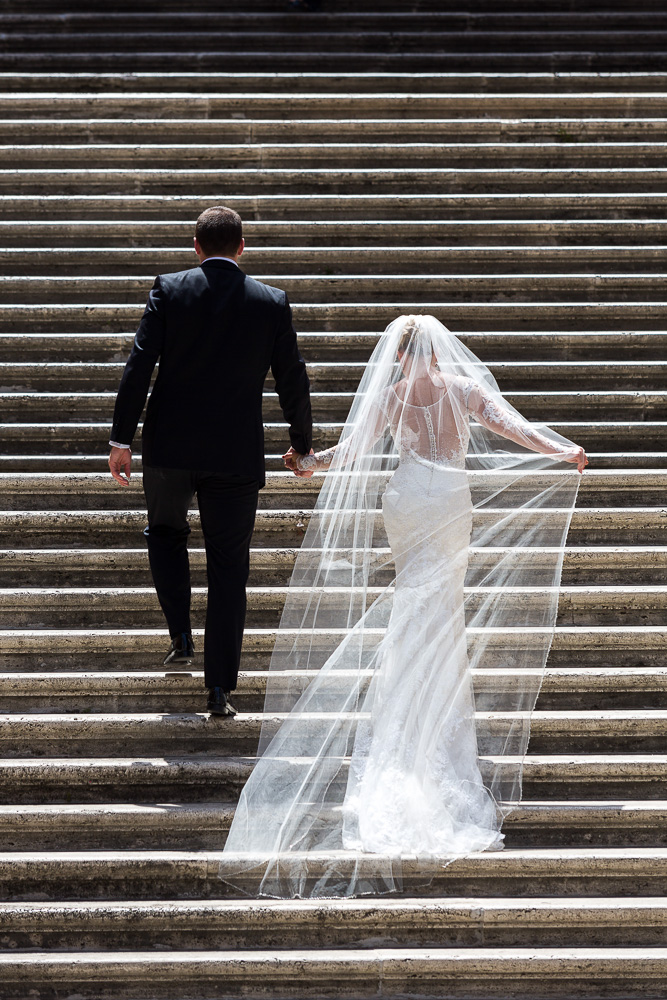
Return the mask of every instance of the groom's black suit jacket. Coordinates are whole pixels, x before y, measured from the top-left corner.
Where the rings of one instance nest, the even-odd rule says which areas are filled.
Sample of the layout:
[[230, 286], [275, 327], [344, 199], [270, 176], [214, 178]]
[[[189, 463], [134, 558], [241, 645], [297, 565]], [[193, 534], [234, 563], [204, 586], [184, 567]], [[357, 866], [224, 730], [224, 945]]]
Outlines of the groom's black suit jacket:
[[250, 278], [229, 260], [210, 260], [195, 268], [156, 277], [122, 377], [115, 406], [111, 440], [131, 445], [146, 398], [154, 366], [159, 359], [158, 374], [149, 400], [142, 436], [143, 465], [237, 474], [265, 482], [262, 392], [267, 371], [271, 368], [283, 413], [290, 426], [290, 442], [297, 452], [307, 454], [311, 448], [312, 421], [308, 379], [304, 361], [299, 352], [287, 293]]

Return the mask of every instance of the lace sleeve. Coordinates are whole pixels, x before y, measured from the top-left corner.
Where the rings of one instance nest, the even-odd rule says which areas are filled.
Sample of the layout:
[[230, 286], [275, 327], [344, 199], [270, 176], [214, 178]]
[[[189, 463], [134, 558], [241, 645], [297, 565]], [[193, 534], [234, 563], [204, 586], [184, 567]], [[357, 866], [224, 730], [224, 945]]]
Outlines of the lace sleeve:
[[332, 461], [338, 445], [336, 445], [326, 450], [310, 455], [299, 456], [296, 463], [297, 467], [300, 471], [315, 471], [329, 467]]
[[479, 385], [471, 382], [467, 388], [466, 394], [468, 411], [474, 417], [486, 428], [533, 451], [549, 456], [564, 456], [572, 453], [576, 446], [561, 445], [542, 434], [532, 425], [518, 414], [506, 408]]
[[387, 425], [388, 420], [382, 399], [378, 404], [373, 404], [362, 429], [356, 429], [332, 447], [312, 455], [299, 456], [296, 463], [297, 467], [300, 471], [324, 471], [329, 468], [335, 456], [340, 453], [342, 463], [346, 463], [355, 458], [360, 450], [369, 450], [382, 435]]

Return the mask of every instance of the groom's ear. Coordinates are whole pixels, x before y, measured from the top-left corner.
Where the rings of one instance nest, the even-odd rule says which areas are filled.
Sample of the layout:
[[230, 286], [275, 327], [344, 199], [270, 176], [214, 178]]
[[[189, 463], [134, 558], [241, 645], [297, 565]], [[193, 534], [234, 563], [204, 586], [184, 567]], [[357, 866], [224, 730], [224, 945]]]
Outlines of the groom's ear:
[[244, 238], [242, 238], [237, 252], [237, 256], [239, 256], [243, 253], [245, 245], [245, 242]]

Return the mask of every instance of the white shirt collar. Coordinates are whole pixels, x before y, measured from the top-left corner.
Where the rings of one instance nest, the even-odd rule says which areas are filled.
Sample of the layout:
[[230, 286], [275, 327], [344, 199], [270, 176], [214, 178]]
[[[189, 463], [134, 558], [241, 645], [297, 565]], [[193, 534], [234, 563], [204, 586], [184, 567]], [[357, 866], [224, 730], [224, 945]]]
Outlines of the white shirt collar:
[[224, 260], [228, 261], [232, 263], [237, 267], [239, 266], [235, 260], [231, 258], [224, 256], [213, 256], [205, 258], [202, 264], [212, 260]]

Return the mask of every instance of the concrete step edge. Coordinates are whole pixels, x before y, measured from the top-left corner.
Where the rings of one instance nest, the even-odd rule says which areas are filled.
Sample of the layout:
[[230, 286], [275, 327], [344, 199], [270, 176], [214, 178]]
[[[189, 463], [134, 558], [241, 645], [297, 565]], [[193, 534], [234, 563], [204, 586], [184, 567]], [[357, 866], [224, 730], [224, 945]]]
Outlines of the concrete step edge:
[[[238, 788], [246, 781], [255, 763], [255, 758], [226, 755], [189, 756], [172, 752], [168, 758], [147, 756], [105, 758], [93, 757], [0, 758], [0, 777], [5, 788], [10, 789], [15, 785], [21, 792], [36, 787], [42, 793], [50, 784], [65, 785], [68, 789], [89, 788], [101, 784], [128, 783], [128, 794], [134, 794], [135, 787], [179, 784], [196, 785], [208, 781], [225, 782]], [[599, 783], [609, 781], [640, 782], [640, 788], [656, 780], [664, 782], [667, 771], [667, 754], [608, 754], [593, 752], [588, 754], [531, 754], [523, 758], [524, 779], [528, 781], [592, 781], [594, 785], [593, 798], [600, 789]], [[516, 758], [489, 757], [482, 755], [480, 761], [489, 761], [494, 767], [515, 766]]]
[[[130, 713], [118, 712], [111, 714], [13, 714], [0, 716], [0, 740], [4, 743], [25, 739], [33, 747], [41, 741], [62, 740], [85, 741], [122, 739], [126, 743], [173, 739], [203, 739], [213, 744], [221, 740], [236, 742], [258, 739], [263, 725], [269, 723], [273, 731], [286, 716], [274, 712], [269, 718], [262, 714], [239, 713], [231, 722], [223, 723], [203, 713]], [[477, 729], [483, 734], [492, 735], [499, 733], [513, 721], [530, 720], [531, 736], [562, 740], [568, 738], [605, 739], [658, 737], [666, 731], [667, 710], [653, 709], [621, 710], [575, 710], [571, 709], [527, 712], [475, 712]], [[327, 723], [327, 716], [321, 715], [322, 724]]]
[[642, 983], [667, 978], [667, 948], [620, 948], [551, 948], [422, 949], [318, 950], [244, 952], [230, 951], [90, 953], [59, 954], [50, 952], [0, 955], [0, 968], [7, 982], [24, 983], [67, 980], [83, 985], [90, 981], [98, 981], [152, 985], [186, 978], [194, 983], [213, 980], [234, 983], [258, 983], [264, 988], [273, 981], [283, 989], [305, 975], [309, 991], [340, 979], [351, 990], [355, 985], [386, 991], [391, 995], [419, 975], [423, 989], [431, 981], [451, 980], [460, 982], [461, 975], [489, 981], [497, 996], [497, 978], [509, 976], [543, 984], [545, 977], [586, 982], [593, 976], [621, 987], [629, 981], [633, 989]]
[[[67, 871], [85, 870], [87, 878], [95, 878], [97, 872], [107, 878], [124, 877], [135, 869], [145, 874], [152, 869], [157, 872], [178, 871], [182, 874], [190, 871], [195, 879], [217, 877], [221, 860], [233, 864], [233, 857], [220, 851], [138, 851], [134, 850], [108, 851], [86, 851], [16, 852], [0, 853], [0, 872], [6, 877], [21, 877], [21, 873], [39, 872], [44, 879], [62, 878]], [[498, 851], [477, 852], [474, 856], [458, 859], [453, 863], [459, 874], [476, 876], [481, 873], [508, 870], [508, 874], [527, 875], [535, 871], [550, 872], [564, 877], [577, 871], [619, 873], [642, 869], [663, 872], [667, 869], [667, 848], [624, 847], [620, 848], [562, 848], [521, 848]], [[409, 873], [410, 869], [440, 874], [443, 870], [437, 859], [403, 859], [404, 870]], [[333, 858], [354, 857], [352, 852], [310, 853], [313, 869]]]
[[[186, 833], [195, 824], [198, 829], [226, 829], [230, 824], [236, 805], [235, 800], [216, 803], [139, 803], [50, 804], [30, 805], [18, 804], [0, 805], [0, 830], [43, 830], [122, 829], [183, 829]], [[667, 800], [589, 800], [543, 801], [530, 799], [521, 801], [504, 820], [505, 828], [525, 825], [550, 827], [554, 825], [585, 828], [606, 827], [610, 824], [630, 828], [637, 825], [661, 828], [667, 816]], [[0, 915], [3, 910], [21, 909], [23, 904], [0, 903]], [[665, 900], [648, 897], [654, 905], [667, 908]], [[50, 909], [52, 904], [37, 904], [37, 908]], [[80, 905], [63, 903], [64, 907]], [[626, 900], [632, 906], [632, 900]]]
[[[185, 666], [180, 670], [167, 671], [155, 670], [97, 671], [90, 669], [80, 671], [0, 672], [0, 691], [3, 695], [28, 698], [37, 695], [55, 699], [67, 694], [93, 698], [102, 695], [156, 697], [162, 695], [202, 695], [204, 670]], [[610, 666], [600, 667], [547, 667], [544, 672], [535, 669], [534, 676], [543, 677], [541, 691], [546, 694], [558, 692], [653, 691], [667, 690], [667, 666]], [[237, 691], [240, 696], [263, 695], [268, 676], [277, 684], [284, 673], [286, 682], [297, 675], [305, 681], [313, 679], [318, 671], [287, 672], [254, 670], [240, 672]], [[501, 671], [496, 668], [492, 670], [472, 669], [476, 690], [495, 689], [531, 674], [530, 670], [519, 671], [508, 668]]]
[[[164, 628], [142, 629], [101, 629], [92, 628], [46, 628], [0, 629], [0, 641], [5, 652], [18, 652], [46, 647], [53, 652], [104, 650], [124, 640], [131, 641], [136, 650], [162, 650], [165, 645], [165, 632]], [[553, 630], [553, 648], [562, 650], [597, 649], [602, 644], [611, 648], [664, 647], [667, 642], [667, 625], [557, 626]], [[491, 636], [490, 641], [513, 643], [520, 635], [526, 643], [534, 636], [537, 643], [541, 646], [545, 634], [552, 634], [552, 629], [528, 628], [498, 628], [486, 630]], [[274, 646], [277, 628], [247, 628], [244, 635], [244, 650], [249, 651], [270, 651]], [[314, 630], [312, 642], [317, 642], [318, 636], [324, 640], [337, 630]], [[203, 629], [194, 628], [193, 633], [195, 639], [203, 640]], [[280, 634], [298, 634], [285, 629]], [[379, 628], [376, 632], [380, 637], [384, 632]], [[341, 637], [347, 633], [340, 629]], [[479, 630], [470, 628], [472, 634]]]

